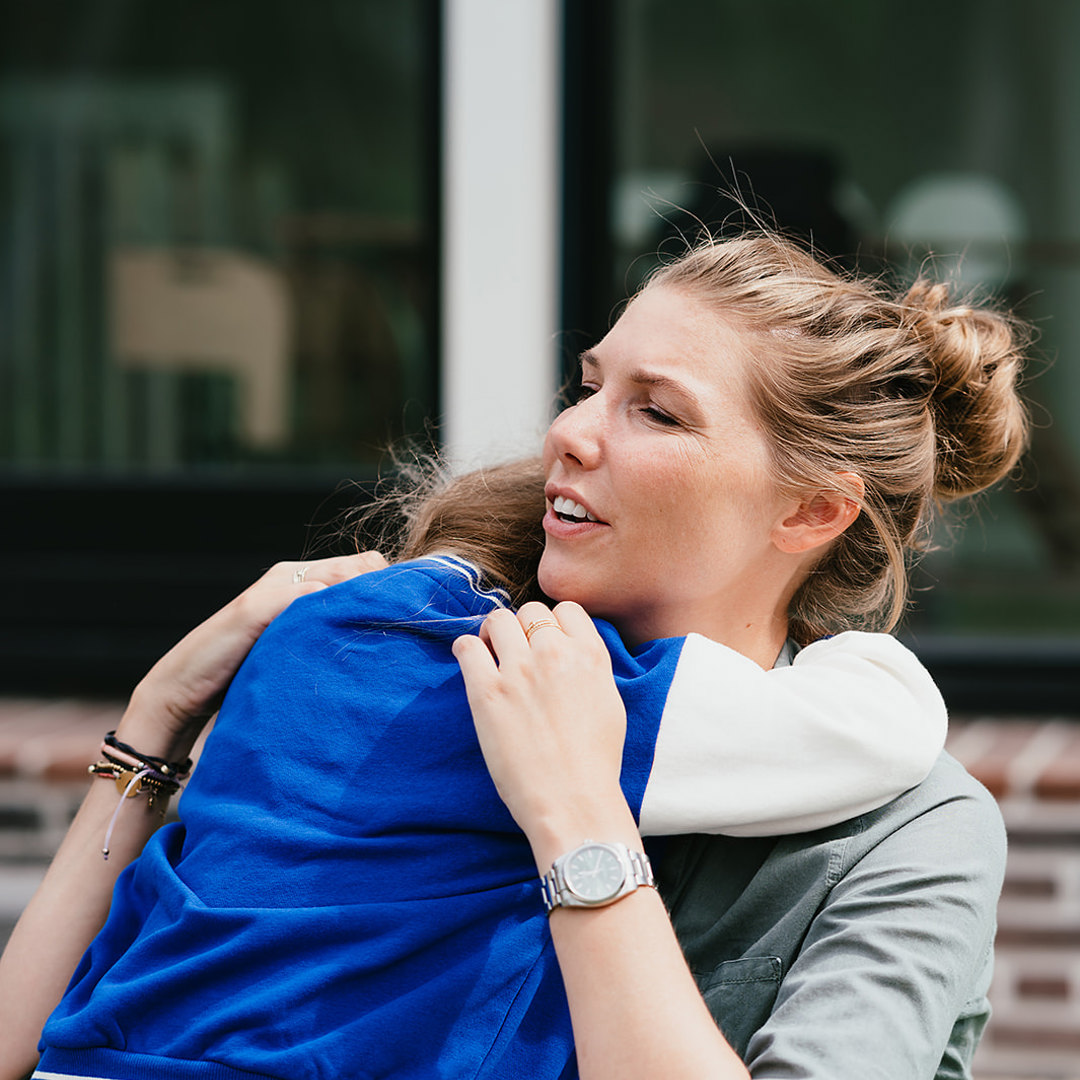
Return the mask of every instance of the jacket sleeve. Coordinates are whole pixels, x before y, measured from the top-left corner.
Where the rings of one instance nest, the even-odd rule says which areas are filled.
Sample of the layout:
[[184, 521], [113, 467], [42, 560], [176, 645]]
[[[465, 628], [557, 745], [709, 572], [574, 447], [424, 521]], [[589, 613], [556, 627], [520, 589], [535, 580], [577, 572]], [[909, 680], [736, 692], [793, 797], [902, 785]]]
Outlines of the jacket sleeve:
[[877, 808], [925, 779], [944, 744], [948, 718], [940, 693], [919, 660], [892, 636], [851, 631], [812, 644], [797, 653], [792, 664], [767, 671], [737, 652], [696, 634], [687, 637], [667, 696], [640, 818], [644, 836], [705, 832], [747, 837], [816, 830]]
[[996, 905], [1004, 873], [1005, 835], [1000, 815], [987, 794], [984, 799], [954, 798], [904, 824], [839, 874], [782, 983], [768, 1021], [750, 1038], [745, 1060], [754, 1080], [970, 1080], [971, 1057], [990, 1011], [986, 996], [990, 984]]

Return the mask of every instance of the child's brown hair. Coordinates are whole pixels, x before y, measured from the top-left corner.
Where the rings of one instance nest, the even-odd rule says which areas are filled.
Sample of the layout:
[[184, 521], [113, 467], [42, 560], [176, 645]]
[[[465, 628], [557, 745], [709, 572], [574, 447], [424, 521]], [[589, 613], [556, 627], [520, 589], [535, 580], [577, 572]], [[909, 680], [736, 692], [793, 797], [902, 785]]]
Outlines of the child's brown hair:
[[360, 513], [355, 529], [361, 547], [376, 546], [392, 563], [435, 553], [451, 553], [472, 561], [484, 571], [491, 584], [504, 588], [515, 608], [532, 599], [545, 599], [536, 581], [537, 569], [544, 545], [542, 521], [545, 510], [543, 468], [539, 456], [479, 469], [459, 476], [451, 476], [435, 462], [423, 461], [400, 468], [393, 489], [380, 495]]

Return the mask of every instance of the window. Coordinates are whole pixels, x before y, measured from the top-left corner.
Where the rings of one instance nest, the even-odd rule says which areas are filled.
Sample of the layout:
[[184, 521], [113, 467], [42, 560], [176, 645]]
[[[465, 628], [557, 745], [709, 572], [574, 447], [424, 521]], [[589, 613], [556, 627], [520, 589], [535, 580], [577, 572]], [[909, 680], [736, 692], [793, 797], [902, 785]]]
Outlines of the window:
[[124, 691], [167, 646], [276, 559], [301, 556], [311, 523], [325, 521], [357, 492], [326, 502], [341, 478], [369, 479], [388, 442], [423, 435], [437, 404], [439, 0], [183, 1], [43, 0], [7, 10], [0, 45], [0, 495], [5, 507], [3, 562], [16, 569], [0, 615], [0, 683], [7, 689]]
[[0, 260], [0, 467], [77, 470], [263, 469], [281, 465], [355, 467], [374, 462], [388, 441], [420, 428], [435, 406], [434, 90], [430, 70], [436, 51], [434, 5], [420, 0], [320, 0], [308, 5], [163, 0], [150, 4], [71, 0], [20, 6], [8, 13], [0, 46]]

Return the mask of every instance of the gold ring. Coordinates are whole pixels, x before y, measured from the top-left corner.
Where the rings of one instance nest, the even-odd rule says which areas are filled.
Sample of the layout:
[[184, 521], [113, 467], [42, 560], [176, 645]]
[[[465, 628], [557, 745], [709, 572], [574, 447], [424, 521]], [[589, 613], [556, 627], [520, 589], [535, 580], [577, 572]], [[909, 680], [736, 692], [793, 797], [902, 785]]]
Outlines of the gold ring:
[[527, 642], [531, 642], [531, 637], [533, 633], [542, 628], [549, 627], [562, 629], [558, 621], [552, 618], [543, 618], [530, 622], [524, 630]]
[[309, 567], [308, 565], [304, 565], [295, 571], [293, 577], [293, 583], [303, 583]]

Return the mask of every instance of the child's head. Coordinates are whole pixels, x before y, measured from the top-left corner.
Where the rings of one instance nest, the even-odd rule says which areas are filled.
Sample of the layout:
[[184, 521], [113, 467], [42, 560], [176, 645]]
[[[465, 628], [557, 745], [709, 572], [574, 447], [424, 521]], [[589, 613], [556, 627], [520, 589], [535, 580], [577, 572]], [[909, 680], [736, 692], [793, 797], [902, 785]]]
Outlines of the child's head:
[[373, 518], [397, 518], [397, 529], [383, 524], [373, 541], [390, 561], [400, 561], [436, 553], [451, 553], [470, 560], [483, 569], [492, 583], [508, 591], [515, 608], [530, 599], [544, 599], [536, 580], [537, 565], [543, 551], [544, 475], [539, 456], [485, 468], [454, 477], [430, 464], [403, 468], [397, 490], [381, 497], [362, 515], [361, 528], [367, 531]]

